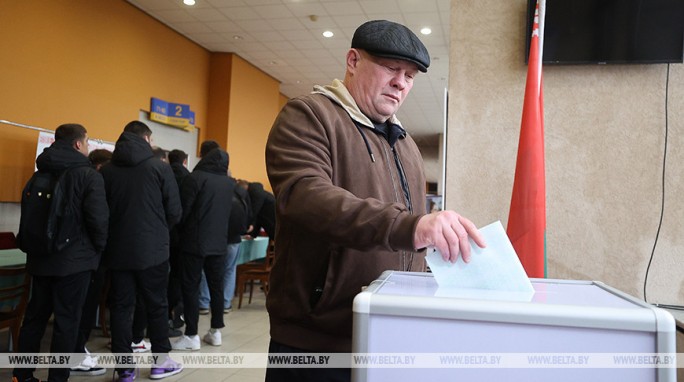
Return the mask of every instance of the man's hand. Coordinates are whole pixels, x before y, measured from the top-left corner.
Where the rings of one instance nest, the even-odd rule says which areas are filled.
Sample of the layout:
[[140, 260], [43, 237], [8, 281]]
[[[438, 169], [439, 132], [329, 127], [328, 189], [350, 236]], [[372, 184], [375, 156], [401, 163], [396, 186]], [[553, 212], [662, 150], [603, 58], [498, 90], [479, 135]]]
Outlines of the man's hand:
[[470, 236], [479, 247], [484, 248], [486, 245], [482, 236], [472, 222], [466, 218], [453, 211], [440, 211], [423, 216], [418, 222], [414, 236], [414, 244], [417, 249], [433, 246], [439, 250], [444, 260], [455, 263], [460, 253], [465, 263], [469, 262], [471, 256], [469, 238]]

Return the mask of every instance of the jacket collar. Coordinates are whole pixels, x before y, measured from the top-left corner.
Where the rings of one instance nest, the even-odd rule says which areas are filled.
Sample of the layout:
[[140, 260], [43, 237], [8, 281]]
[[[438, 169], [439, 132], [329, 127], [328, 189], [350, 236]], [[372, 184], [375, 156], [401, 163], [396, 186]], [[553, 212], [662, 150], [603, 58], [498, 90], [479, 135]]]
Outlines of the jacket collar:
[[[342, 81], [335, 79], [330, 85], [324, 86], [316, 85], [312, 93], [317, 94], [322, 94], [341, 106], [350, 116], [356, 122], [371, 129], [375, 129], [374, 124], [366, 115], [362, 113], [355, 101]], [[392, 115], [388, 120], [390, 123], [398, 125], [402, 127], [401, 122], [396, 117], [396, 115]]]

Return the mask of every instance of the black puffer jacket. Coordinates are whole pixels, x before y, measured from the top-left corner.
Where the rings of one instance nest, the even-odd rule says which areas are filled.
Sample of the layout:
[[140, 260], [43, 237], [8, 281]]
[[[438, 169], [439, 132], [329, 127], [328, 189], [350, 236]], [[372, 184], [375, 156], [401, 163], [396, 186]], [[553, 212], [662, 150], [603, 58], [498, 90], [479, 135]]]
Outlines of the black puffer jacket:
[[27, 269], [30, 274], [44, 276], [64, 276], [90, 270], [95, 270], [100, 262], [101, 253], [106, 246], [109, 211], [106, 201], [103, 178], [90, 165], [88, 158], [76, 150], [68, 143], [60, 140], [55, 142], [41, 153], [36, 161], [38, 170], [58, 174], [68, 169], [63, 175], [59, 182], [65, 191], [65, 202], [71, 206], [66, 208], [73, 213], [71, 221], [80, 226], [81, 232], [77, 240], [59, 252], [48, 255], [40, 254], [27, 254]]
[[180, 231], [182, 248], [184, 253], [203, 256], [222, 255], [227, 254], [229, 220], [231, 212], [232, 199], [235, 183], [228, 179], [227, 172], [229, 160], [227, 153], [220, 149], [214, 149], [204, 156], [189, 175], [183, 181], [181, 187], [181, 197], [183, 208], [183, 217]]
[[264, 190], [262, 183], [254, 182], [256, 183], [249, 183], [248, 188], [249, 197], [251, 201], [252, 214], [252, 223], [254, 227], [250, 236], [257, 237], [262, 227], [265, 230], [271, 240], [275, 238], [276, 221], [275, 200], [274, 195]]
[[105, 253], [105, 264], [112, 270], [141, 270], [160, 264], [169, 259], [169, 229], [179, 221], [182, 213], [178, 189], [174, 175], [169, 165], [153, 157], [152, 149], [144, 139], [132, 133], [124, 132], [117, 141], [111, 162], [103, 167], [101, 171], [104, 178], [110, 210], [110, 226], [108, 243]]
[[232, 198], [232, 206], [229, 223], [228, 240], [229, 244], [241, 243], [241, 238], [247, 231], [251, 222], [251, 209], [249, 197], [246, 189], [236, 186], [236, 182], [233, 178], [229, 178], [235, 186]]
[[186, 167], [183, 164], [179, 163], [171, 163], [170, 165], [174, 174], [177, 183], [179, 188], [184, 178], [190, 173]]

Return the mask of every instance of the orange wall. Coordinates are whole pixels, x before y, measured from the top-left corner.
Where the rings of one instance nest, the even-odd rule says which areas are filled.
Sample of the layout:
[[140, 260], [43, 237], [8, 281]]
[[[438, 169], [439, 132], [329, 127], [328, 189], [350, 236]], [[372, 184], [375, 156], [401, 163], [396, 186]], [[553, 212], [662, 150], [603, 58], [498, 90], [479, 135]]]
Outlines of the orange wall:
[[[270, 189], [265, 169], [264, 150], [268, 133], [275, 117], [287, 98], [279, 94], [279, 82], [236, 55], [228, 53], [210, 53], [152, 18], [128, 3], [117, 0], [73, 0], [41, 2], [26, 1], [3, 4], [1, 13], [0, 59], [0, 119], [54, 130], [60, 123], [75, 122], [85, 125], [91, 137], [115, 142], [125, 123], [138, 118], [139, 109], [149, 110], [150, 96], [189, 105], [196, 114], [196, 124], [200, 129], [200, 140], [215, 139], [230, 152], [232, 173], [236, 177], [263, 183], [266, 189]], [[22, 187], [33, 171], [37, 132], [0, 123], [0, 201], [18, 201]]]
[[233, 54], [229, 53], [212, 53], [210, 60], [210, 76], [211, 80], [209, 86], [209, 103], [207, 119], [207, 127], [203, 133], [201, 141], [210, 139], [218, 142], [223, 148], [227, 148], [230, 107], [230, 101]]
[[[53, 130], [61, 123], [76, 122], [85, 125], [91, 137], [115, 142], [125, 123], [138, 118], [139, 109], [149, 110], [150, 97], [156, 97], [173, 102], [187, 104], [196, 112], [196, 126], [206, 126], [210, 53], [124, 1], [118, 0], [72, 0], [68, 1], [3, 1], [0, 13], [0, 89], [0, 119], [47, 128]], [[34, 166], [37, 132], [0, 124], [0, 201], [18, 201], [23, 183], [30, 177]]]
[[229, 124], [227, 149], [230, 154], [230, 167], [234, 177], [262, 183], [267, 190], [271, 189], [266, 173], [265, 164], [265, 146], [269, 131], [281, 107], [281, 96], [279, 92], [279, 82], [252, 65], [237, 55], [233, 55], [231, 70], [231, 80]]

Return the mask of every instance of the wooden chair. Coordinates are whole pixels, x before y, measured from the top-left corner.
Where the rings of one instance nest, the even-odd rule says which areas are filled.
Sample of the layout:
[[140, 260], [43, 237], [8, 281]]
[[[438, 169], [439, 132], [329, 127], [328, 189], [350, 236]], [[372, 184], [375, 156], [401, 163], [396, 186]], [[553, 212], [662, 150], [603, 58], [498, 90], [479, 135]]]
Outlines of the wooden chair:
[[12, 350], [16, 352], [18, 348], [18, 343], [19, 333], [27, 304], [30, 290], [30, 277], [26, 270], [25, 266], [17, 266], [13, 267], [4, 267], [0, 268], [0, 329], [9, 328], [12, 339]]
[[12, 249], [17, 248], [16, 239], [16, 238], [13, 232], [0, 232], [0, 249]]
[[258, 280], [260, 282], [265, 294], [268, 294], [270, 272], [275, 260], [275, 246], [272, 240], [270, 241], [268, 246], [265, 260], [260, 262], [253, 262], [242, 264], [237, 268], [236, 275], [237, 293], [239, 297], [238, 306], [240, 310], [242, 302], [246, 283], [249, 282], [250, 287], [248, 304], [251, 303], [253, 295], [254, 281]]

